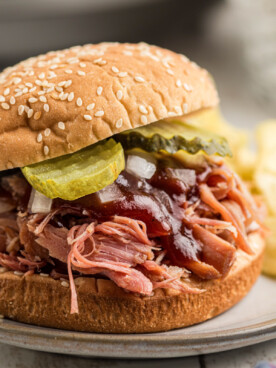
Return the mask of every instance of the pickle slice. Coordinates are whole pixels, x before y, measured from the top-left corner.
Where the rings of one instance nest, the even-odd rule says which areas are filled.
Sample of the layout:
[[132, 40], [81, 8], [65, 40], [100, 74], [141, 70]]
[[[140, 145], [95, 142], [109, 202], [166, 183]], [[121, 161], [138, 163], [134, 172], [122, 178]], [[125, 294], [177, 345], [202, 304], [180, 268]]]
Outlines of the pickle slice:
[[95, 144], [75, 153], [59, 157], [38, 163], [22, 168], [22, 172], [32, 187], [46, 196], [52, 199], [58, 197], [67, 200], [74, 200], [102, 189], [116, 180], [119, 174], [125, 168], [124, 153], [121, 143], [117, 143], [112, 139]]
[[123, 132], [116, 135], [114, 139], [122, 144], [123, 148], [127, 150], [134, 148], [140, 148], [146, 151], [151, 152], [165, 151], [172, 154], [180, 150], [184, 150], [191, 154], [195, 154], [200, 151], [203, 151], [209, 155], [213, 154], [217, 154], [221, 156], [232, 156], [231, 151], [226, 139], [209, 132], [199, 127], [194, 127], [188, 123], [176, 120], [170, 121], [161, 120], [157, 122], [141, 127]]

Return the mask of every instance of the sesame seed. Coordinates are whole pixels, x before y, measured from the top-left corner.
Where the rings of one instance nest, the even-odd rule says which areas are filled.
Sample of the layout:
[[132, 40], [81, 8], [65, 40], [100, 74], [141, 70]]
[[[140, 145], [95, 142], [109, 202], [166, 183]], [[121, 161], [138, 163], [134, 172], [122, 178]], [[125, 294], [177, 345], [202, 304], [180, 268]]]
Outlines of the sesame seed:
[[103, 88], [101, 86], [97, 88], [97, 95], [100, 96], [102, 94]]
[[17, 77], [13, 79], [13, 83], [15, 84], [19, 84], [22, 80], [21, 78]]
[[28, 82], [24, 84], [26, 85], [26, 86], [30, 88], [34, 87], [33, 86], [33, 84]]
[[78, 65], [82, 68], [85, 68], [86, 66], [86, 64], [82, 62]]
[[173, 75], [174, 75], [174, 72], [170, 69], [168, 69], [166, 70], [168, 74]]
[[36, 85], [41, 86], [42, 86], [42, 82], [40, 80], [36, 80], [35, 83]]
[[41, 133], [40, 132], [37, 136], [37, 142], [40, 143], [41, 142], [43, 138]]
[[181, 115], [182, 114], [182, 110], [180, 106], [175, 106], [174, 108], [177, 114]]
[[59, 92], [63, 93], [63, 88], [58, 86], [55, 87], [55, 88], [57, 92]]
[[55, 64], [54, 64], [50, 66], [50, 69], [53, 70], [57, 68], [59, 66]]
[[139, 76], [135, 76], [134, 79], [136, 82], [145, 82], [144, 78], [143, 78]]
[[43, 95], [39, 97], [39, 100], [42, 102], [46, 103], [47, 101], [46, 97]]
[[146, 124], [147, 122], [148, 121], [146, 116], [144, 115], [142, 115], [140, 119], [143, 124]]
[[47, 155], [48, 155], [49, 151], [49, 147], [45, 145], [43, 149], [44, 150], [44, 154]]
[[123, 54], [124, 54], [128, 56], [132, 56], [134, 54], [132, 52], [127, 50], [123, 50]]
[[38, 79], [44, 79], [45, 77], [45, 73], [41, 73], [38, 77], [40, 78]]
[[168, 112], [168, 117], [173, 117], [177, 114], [175, 112], [171, 111]]
[[18, 108], [18, 115], [21, 116], [23, 114], [24, 110], [24, 106], [22, 105], [21, 104]]
[[102, 65], [104, 65], [108, 62], [106, 60], [102, 60], [97, 64]]
[[191, 91], [192, 90], [191, 86], [190, 86], [186, 83], [183, 84], [183, 85], [186, 90], [187, 91]]
[[70, 80], [66, 81], [66, 83], [64, 85], [65, 88], [69, 87], [72, 83], [72, 80]]
[[71, 58], [66, 61], [70, 64], [74, 64], [79, 62], [79, 59], [77, 58]]
[[34, 119], [37, 120], [41, 117], [41, 111], [37, 111], [34, 115]]
[[27, 114], [30, 108], [28, 106], [24, 106], [24, 109]]
[[20, 276], [24, 275], [24, 273], [19, 271], [14, 271], [14, 275]]
[[30, 97], [28, 101], [31, 103], [34, 103], [38, 101], [37, 98], [31, 97], [31, 99]]
[[50, 135], [51, 131], [49, 128], [46, 128], [44, 131], [44, 135], [47, 137]]
[[188, 111], [188, 105], [189, 104], [185, 103], [183, 105], [183, 111], [185, 115]]
[[79, 98], [81, 97], [77, 98], [76, 105], [77, 103], [77, 106], [81, 107], [83, 103], [81, 98]]
[[56, 78], [57, 77], [56, 73], [55, 73], [52, 71], [50, 71], [49, 74], [48, 79]]
[[62, 130], [66, 129], [65, 128], [65, 124], [62, 122], [58, 122], [58, 128]]
[[176, 86], [179, 87], [181, 87], [182, 84], [180, 79], [179, 78], [176, 82]]
[[84, 115], [84, 119], [88, 121], [92, 120], [92, 119], [91, 115]]
[[66, 68], [65, 73], [70, 74], [72, 74], [72, 70], [71, 69], [67, 69]]
[[12, 96], [10, 99], [10, 104], [13, 105], [14, 105], [16, 101], [14, 97]]
[[92, 104], [90, 104], [85, 108], [89, 111], [91, 110], [95, 107], [95, 103], [90, 103]]
[[40, 273], [39, 275], [42, 277], [49, 277], [49, 274], [45, 273]]
[[28, 118], [31, 118], [32, 117], [34, 112], [33, 109], [29, 109], [27, 113]]
[[43, 95], [47, 92], [43, 91], [40, 91], [39, 90], [38, 95]]
[[46, 104], [44, 104], [43, 108], [45, 112], [49, 112], [49, 106], [46, 102]]
[[104, 111], [102, 110], [100, 110], [96, 112], [95, 115], [97, 117], [102, 117], [104, 115]]
[[63, 82], [59, 82], [58, 85], [58, 86], [63, 87], [65, 85], [66, 81], [61, 81]]
[[122, 127], [123, 120], [121, 117], [116, 123], [116, 128], [118, 128]]
[[23, 87], [22, 93], [24, 94], [28, 93], [28, 88], [26, 86], [24, 89]]
[[117, 75], [120, 77], [125, 77], [129, 74], [126, 72], [121, 72]]
[[0, 96], [0, 102], [4, 102], [5, 101], [5, 97], [1, 95]]
[[37, 87], [35, 86], [33, 87], [28, 91], [31, 93], [35, 91]]
[[10, 106], [6, 103], [2, 103], [1, 105], [3, 109], [8, 110], [10, 109]]
[[3, 95], [4, 93], [4, 97], [5, 96], [9, 95], [10, 91], [10, 88], [6, 88], [4, 91]]
[[181, 54], [180, 56], [183, 62], [188, 62], [189, 60], [187, 57]]
[[118, 90], [116, 94], [117, 99], [120, 100], [123, 98], [123, 92], [120, 90]]
[[78, 70], [77, 73], [79, 76], [85, 76], [86, 75], [84, 71]]
[[69, 93], [64, 93], [63, 91], [60, 95], [60, 99], [64, 101], [65, 100], [68, 98]]
[[148, 110], [142, 105], [140, 105], [138, 109], [139, 109], [139, 111], [143, 114], [148, 114]]
[[[22, 91], [18, 92], [15, 94], [15, 97], [19, 97], [22, 96]], [[1, 101], [1, 100], [0, 99], [0, 101]]]
[[119, 69], [117, 67], [113, 66], [111, 67], [113, 68], [111, 68], [114, 73], [119, 73]]
[[63, 287], [69, 287], [69, 283], [66, 281], [62, 281], [61, 284]]
[[68, 96], [68, 101], [71, 102], [74, 98], [74, 92], [70, 92]]

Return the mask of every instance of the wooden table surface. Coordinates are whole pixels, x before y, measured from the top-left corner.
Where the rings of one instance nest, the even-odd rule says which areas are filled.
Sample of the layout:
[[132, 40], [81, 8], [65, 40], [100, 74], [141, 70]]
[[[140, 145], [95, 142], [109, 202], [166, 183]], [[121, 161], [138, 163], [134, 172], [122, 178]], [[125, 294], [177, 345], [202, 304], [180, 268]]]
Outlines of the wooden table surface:
[[37, 352], [11, 346], [0, 344], [0, 367], [4, 368], [93, 368], [165, 368], [169, 367], [174, 368], [254, 368], [260, 361], [267, 361], [272, 364], [276, 364], [276, 340], [248, 347], [215, 354], [210, 354], [205, 356], [181, 358], [157, 360], [121, 360], [81, 358], [77, 357], [59, 355], [48, 353]]

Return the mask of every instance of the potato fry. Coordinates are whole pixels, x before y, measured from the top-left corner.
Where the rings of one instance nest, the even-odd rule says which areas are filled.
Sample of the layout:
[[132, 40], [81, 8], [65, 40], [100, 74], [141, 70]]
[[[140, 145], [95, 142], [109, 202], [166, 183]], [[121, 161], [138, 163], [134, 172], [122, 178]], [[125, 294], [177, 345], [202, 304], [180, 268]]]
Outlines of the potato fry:
[[267, 239], [263, 268], [263, 272], [276, 277], [276, 120], [269, 120], [262, 123], [257, 127], [256, 134], [258, 149], [258, 153], [256, 163], [256, 170], [254, 176], [254, 183], [255, 187], [263, 196], [267, 205], [269, 213], [266, 223], [271, 232]]
[[266, 246], [266, 250], [264, 258], [263, 268], [263, 272], [270, 275], [275, 276], [276, 276], [276, 217], [271, 216], [266, 220], [266, 224], [270, 230], [271, 232], [268, 237], [267, 239]]

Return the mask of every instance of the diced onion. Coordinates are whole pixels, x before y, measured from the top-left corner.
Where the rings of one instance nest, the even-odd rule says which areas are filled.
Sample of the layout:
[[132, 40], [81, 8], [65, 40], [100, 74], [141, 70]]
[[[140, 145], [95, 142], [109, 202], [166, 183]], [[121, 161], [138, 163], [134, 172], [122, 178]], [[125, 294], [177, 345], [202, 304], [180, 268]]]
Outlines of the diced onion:
[[37, 191], [33, 188], [31, 194], [28, 206], [28, 210], [32, 213], [48, 213], [51, 211], [52, 203], [53, 200], [49, 198]]
[[129, 155], [127, 159], [126, 167], [126, 171], [138, 177], [149, 179], [153, 176], [156, 170], [156, 168], [155, 164], [146, 160], [146, 159], [139, 156], [133, 155]]
[[98, 197], [101, 203], [106, 203], [114, 201], [122, 196], [122, 193], [118, 186], [114, 183], [112, 184], [107, 186], [101, 190], [97, 192]]

